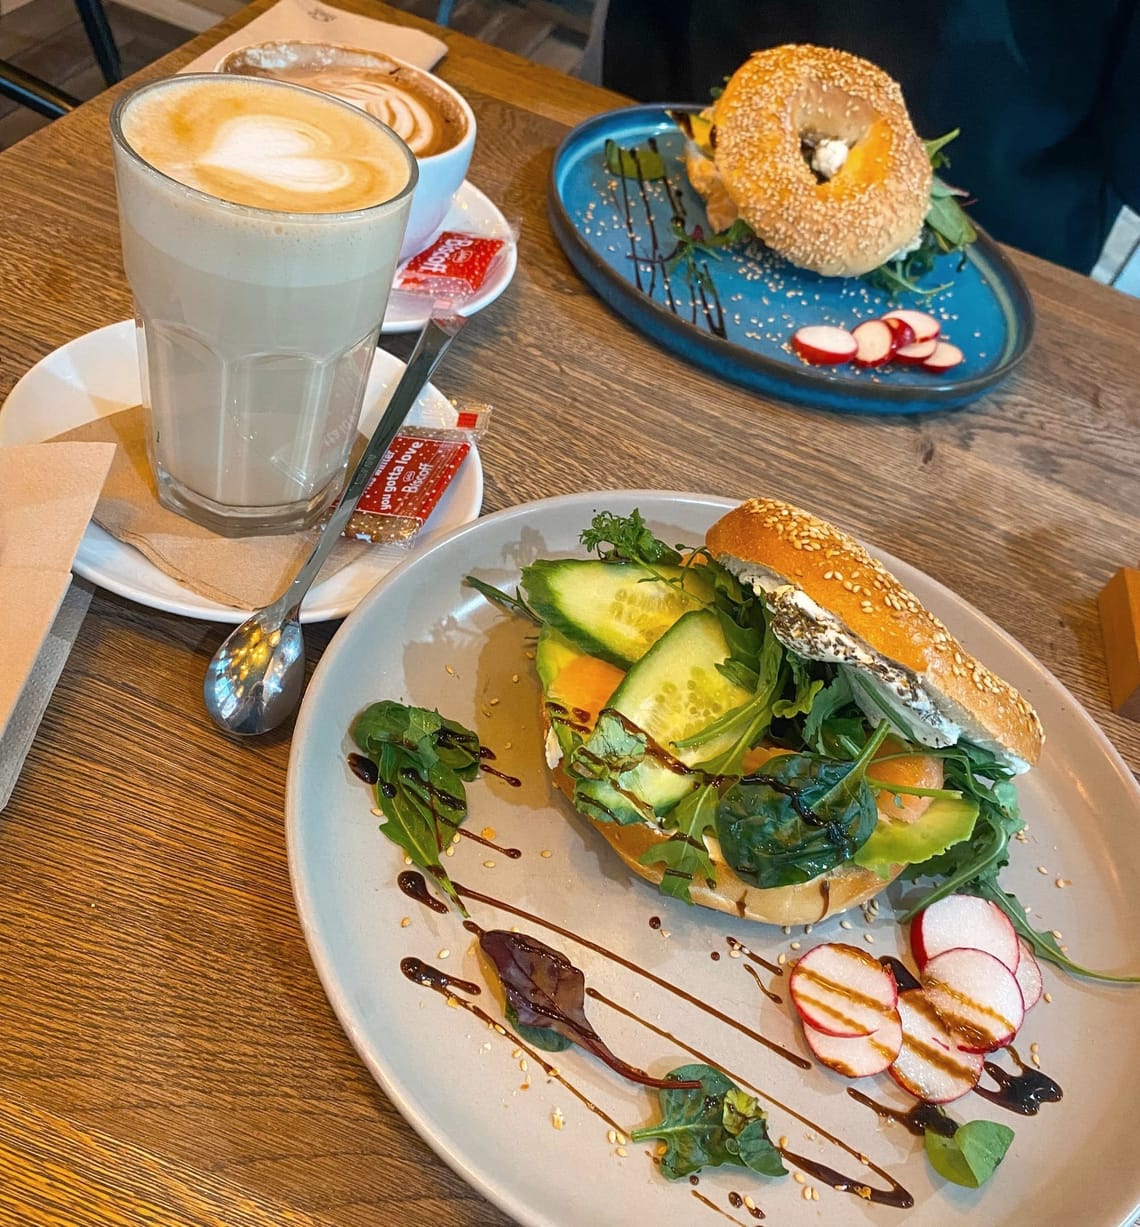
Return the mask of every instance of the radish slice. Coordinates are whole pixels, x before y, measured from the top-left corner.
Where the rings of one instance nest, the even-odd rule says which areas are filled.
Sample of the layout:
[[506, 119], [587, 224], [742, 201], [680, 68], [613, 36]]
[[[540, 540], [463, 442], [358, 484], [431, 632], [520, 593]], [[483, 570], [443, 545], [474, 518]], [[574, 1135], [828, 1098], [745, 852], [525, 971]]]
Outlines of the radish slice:
[[895, 350], [894, 358], [900, 362], [913, 365], [923, 365], [934, 355], [939, 343], [935, 338], [900, 347]]
[[884, 1025], [895, 1008], [898, 992], [892, 973], [875, 959], [856, 947], [839, 943], [825, 943], [811, 949], [798, 961], [789, 978], [789, 989], [793, 1003], [804, 1023], [831, 1036], [867, 1036]]
[[903, 1032], [900, 1054], [888, 1070], [895, 1081], [914, 1096], [929, 1103], [945, 1103], [959, 1098], [974, 1088], [982, 1073], [984, 1056], [959, 1050], [941, 1020], [921, 989], [912, 989], [899, 994], [897, 1008]]
[[900, 1054], [904, 1034], [898, 1012], [894, 1009], [881, 1027], [868, 1036], [840, 1037], [830, 1035], [806, 1024], [804, 1030], [806, 1040], [813, 1054], [825, 1065], [846, 1077], [855, 1078], [878, 1074], [887, 1070]]
[[1015, 973], [1015, 978], [1022, 994], [1025, 1012], [1035, 1005], [1042, 995], [1043, 989], [1043, 979], [1039, 963], [1027, 943], [1019, 937], [1020, 957]]
[[854, 360], [857, 365], [865, 367], [876, 367], [888, 361], [896, 347], [895, 334], [888, 325], [881, 320], [869, 320], [860, 324], [854, 329], [852, 334], [858, 345]]
[[941, 372], [951, 369], [964, 361], [964, 355], [960, 348], [948, 342], [938, 340], [934, 352], [922, 364], [925, 369], [935, 372]]
[[926, 313], [915, 310], [899, 309], [887, 313], [882, 317], [885, 321], [898, 320], [906, 324], [912, 329], [916, 343], [926, 341], [939, 337], [941, 330], [941, 325], [938, 320]]
[[1025, 1004], [1013, 973], [993, 955], [975, 949], [952, 949], [932, 957], [922, 970], [921, 977], [925, 996], [954, 1036], [956, 1044], [965, 1051], [979, 1053], [990, 1052], [1010, 1042], [1023, 1022]]
[[1017, 970], [1020, 954], [1019, 939], [1009, 919], [995, 903], [979, 897], [959, 894], [948, 896], [930, 905], [915, 917], [910, 930], [911, 947], [920, 972], [929, 960], [945, 951], [958, 948], [969, 948], [990, 953], [1011, 971]]
[[894, 348], [896, 349], [914, 344], [917, 338], [911, 325], [897, 316], [885, 316], [879, 321], [884, 323], [891, 329], [894, 339]]
[[792, 337], [792, 345], [796, 353], [807, 362], [819, 365], [848, 363], [855, 355], [859, 346], [853, 335], [843, 328], [827, 325], [814, 325], [801, 328]]

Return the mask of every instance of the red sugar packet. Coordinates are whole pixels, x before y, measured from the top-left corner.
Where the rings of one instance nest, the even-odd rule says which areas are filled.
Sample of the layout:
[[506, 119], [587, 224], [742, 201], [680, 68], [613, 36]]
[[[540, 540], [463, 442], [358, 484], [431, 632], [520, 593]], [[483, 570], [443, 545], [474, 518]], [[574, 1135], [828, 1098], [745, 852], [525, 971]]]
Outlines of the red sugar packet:
[[431, 246], [413, 256], [398, 272], [393, 287], [397, 291], [447, 300], [458, 305], [476, 294], [502, 258], [508, 241], [503, 238], [493, 238], [453, 231], [444, 231]]
[[484, 431], [489, 410], [484, 408], [460, 411], [455, 428], [404, 426], [396, 437], [358, 502], [343, 534], [347, 538], [378, 543], [390, 542], [411, 543], [440, 500], [471, 448], [472, 441]]

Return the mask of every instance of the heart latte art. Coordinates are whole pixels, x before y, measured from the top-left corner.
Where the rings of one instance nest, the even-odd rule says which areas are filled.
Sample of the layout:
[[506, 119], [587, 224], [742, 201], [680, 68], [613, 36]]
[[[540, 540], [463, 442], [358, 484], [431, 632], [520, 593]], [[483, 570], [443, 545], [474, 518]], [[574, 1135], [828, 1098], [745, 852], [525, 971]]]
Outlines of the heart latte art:
[[282, 212], [331, 213], [367, 208], [393, 198], [407, 185], [409, 174], [405, 156], [383, 131], [345, 107], [301, 92], [235, 79], [206, 88], [193, 82], [161, 90], [135, 104], [124, 117], [123, 132], [126, 141], [146, 162], [179, 182], [228, 202]]

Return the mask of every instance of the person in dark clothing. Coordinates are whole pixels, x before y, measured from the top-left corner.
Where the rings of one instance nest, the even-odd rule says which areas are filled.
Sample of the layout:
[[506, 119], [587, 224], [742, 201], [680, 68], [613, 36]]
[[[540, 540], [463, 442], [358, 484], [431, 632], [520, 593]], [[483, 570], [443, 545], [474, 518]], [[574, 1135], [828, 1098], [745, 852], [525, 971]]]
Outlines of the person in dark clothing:
[[1087, 274], [1094, 265], [1122, 203], [1140, 209], [1140, 0], [1087, 0], [1079, 6], [1060, 0], [863, 0], [610, 0], [604, 28], [602, 84], [646, 102], [704, 101], [756, 49], [792, 42], [834, 46], [872, 60], [899, 82], [918, 133], [930, 139], [958, 127], [962, 133], [947, 150], [952, 166], [941, 174], [972, 194], [971, 216], [999, 240]]

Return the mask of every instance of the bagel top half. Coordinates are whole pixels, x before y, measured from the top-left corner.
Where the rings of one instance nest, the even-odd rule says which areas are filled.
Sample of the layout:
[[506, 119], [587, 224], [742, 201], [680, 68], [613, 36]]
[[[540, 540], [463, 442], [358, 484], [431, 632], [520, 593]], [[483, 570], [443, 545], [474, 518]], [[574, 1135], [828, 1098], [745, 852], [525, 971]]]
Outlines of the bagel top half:
[[824, 520], [779, 500], [760, 498], [747, 501], [717, 521], [705, 536], [711, 556], [739, 579], [764, 594], [772, 614], [772, 629], [787, 649], [804, 658], [846, 665], [864, 711], [886, 715], [916, 742], [938, 748], [964, 740], [991, 752], [1010, 772], [1023, 773], [1038, 761], [1045, 736], [1035, 709], [1015, 689], [968, 653], [924, 605], [850, 536]]
[[710, 221], [719, 231], [741, 216], [764, 243], [796, 265], [828, 276], [860, 276], [917, 244], [930, 201], [932, 170], [924, 145], [912, 126], [899, 85], [886, 73], [864, 59], [839, 50], [805, 45], [785, 45], [754, 53], [730, 79], [712, 109], [711, 162], [689, 143], [685, 162], [695, 188], [714, 206]]

